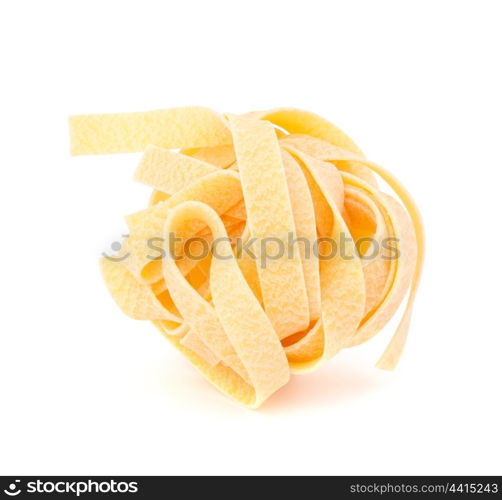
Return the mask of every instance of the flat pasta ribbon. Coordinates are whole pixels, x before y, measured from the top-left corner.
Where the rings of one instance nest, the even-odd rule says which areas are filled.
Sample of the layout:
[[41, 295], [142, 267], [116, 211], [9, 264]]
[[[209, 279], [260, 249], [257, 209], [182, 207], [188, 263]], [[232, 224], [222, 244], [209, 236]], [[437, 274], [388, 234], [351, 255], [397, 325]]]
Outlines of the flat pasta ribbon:
[[[309, 372], [342, 350], [369, 340], [385, 326], [408, 294], [403, 316], [377, 366], [386, 370], [395, 368], [404, 347], [423, 264], [424, 250], [423, 227], [419, 211], [409, 193], [394, 176], [374, 162], [368, 161], [353, 140], [328, 121], [312, 113], [295, 109], [279, 109], [253, 112], [242, 115], [222, 115], [201, 106], [146, 112], [70, 117], [71, 151], [74, 155], [144, 152], [134, 178], [154, 189], [148, 207], [125, 218], [130, 232], [118, 253], [100, 260], [105, 283], [118, 306], [131, 318], [151, 321], [166, 338], [221, 391], [247, 407], [256, 408], [289, 380], [291, 373]], [[379, 189], [380, 178], [391, 187], [398, 199]]]

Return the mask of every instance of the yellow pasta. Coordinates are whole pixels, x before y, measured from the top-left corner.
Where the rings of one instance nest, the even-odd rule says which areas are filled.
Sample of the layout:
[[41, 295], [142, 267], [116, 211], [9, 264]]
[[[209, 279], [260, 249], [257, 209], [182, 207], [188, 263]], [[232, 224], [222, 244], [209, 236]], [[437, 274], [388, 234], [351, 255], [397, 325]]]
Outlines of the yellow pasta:
[[[74, 116], [70, 118], [71, 154], [94, 154], [144, 152], [134, 178], [154, 189], [148, 207], [125, 218], [130, 232], [118, 254], [102, 258], [101, 267], [106, 285], [119, 307], [133, 319], [150, 320], [162, 333], [216, 387], [239, 403], [254, 409], [288, 382], [291, 373], [307, 373], [345, 349], [369, 340], [387, 324], [408, 293], [407, 303], [400, 324], [376, 366], [385, 369], [395, 368], [404, 347], [423, 263], [424, 237], [420, 213], [404, 186], [391, 174], [374, 162], [368, 161], [353, 140], [328, 121], [312, 113], [292, 108], [253, 112], [242, 115], [223, 115], [205, 108], [195, 107], [136, 113]], [[378, 179], [385, 181], [394, 191], [396, 198], [381, 190]]]

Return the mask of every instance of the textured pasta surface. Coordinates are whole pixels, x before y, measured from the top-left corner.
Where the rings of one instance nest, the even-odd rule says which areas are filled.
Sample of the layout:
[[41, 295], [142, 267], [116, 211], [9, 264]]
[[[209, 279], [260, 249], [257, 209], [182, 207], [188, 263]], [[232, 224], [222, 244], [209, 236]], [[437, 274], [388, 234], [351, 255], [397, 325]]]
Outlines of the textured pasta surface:
[[[393, 369], [401, 356], [409, 328], [412, 309], [422, 269], [424, 249], [423, 227], [418, 209], [405, 188], [390, 172], [366, 158], [352, 139], [328, 121], [312, 113], [295, 109], [279, 109], [242, 115], [220, 114], [200, 106], [147, 112], [75, 116], [70, 118], [71, 151], [74, 155], [144, 152], [134, 178], [154, 189], [148, 207], [125, 217], [130, 232], [116, 255], [102, 257], [101, 266], [104, 281], [118, 306], [131, 318], [151, 321], [165, 336], [215, 386], [237, 402], [254, 409], [289, 381], [291, 373], [307, 373], [342, 350], [369, 340], [386, 325], [406, 298], [405, 310], [393, 336], [377, 363], [378, 368]], [[393, 191], [392, 195], [380, 189], [383, 180]]]

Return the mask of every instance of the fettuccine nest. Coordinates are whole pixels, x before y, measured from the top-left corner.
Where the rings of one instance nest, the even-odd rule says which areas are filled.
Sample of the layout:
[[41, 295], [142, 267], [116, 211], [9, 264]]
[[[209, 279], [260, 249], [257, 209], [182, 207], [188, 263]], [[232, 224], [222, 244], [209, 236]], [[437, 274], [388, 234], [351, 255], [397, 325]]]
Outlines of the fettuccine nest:
[[[132, 318], [152, 321], [172, 344], [218, 388], [237, 401], [255, 409], [289, 380], [290, 374], [310, 371], [342, 350], [369, 340], [387, 324], [409, 291], [408, 302], [400, 324], [377, 366], [386, 369], [394, 368], [403, 349], [423, 260], [423, 230], [418, 210], [405, 189], [389, 172], [367, 159], [347, 135], [319, 116], [292, 108], [224, 116], [204, 108], [181, 108], [143, 113], [74, 116], [70, 120], [73, 154], [145, 152], [134, 178], [154, 188], [149, 207], [126, 218], [130, 233], [117, 254], [101, 259], [104, 280], [117, 304]], [[394, 191], [399, 201], [379, 189], [378, 178], [383, 179]]]

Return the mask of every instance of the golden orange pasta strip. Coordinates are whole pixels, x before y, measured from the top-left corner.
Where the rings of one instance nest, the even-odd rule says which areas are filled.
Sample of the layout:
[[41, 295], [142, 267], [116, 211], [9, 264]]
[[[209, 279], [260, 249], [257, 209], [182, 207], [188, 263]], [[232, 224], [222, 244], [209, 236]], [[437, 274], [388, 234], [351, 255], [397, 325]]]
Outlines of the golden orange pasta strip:
[[411, 220], [402, 207], [393, 199], [389, 196], [376, 190], [371, 186], [363, 181], [349, 174], [343, 174], [346, 181], [365, 188], [368, 192], [372, 194], [389, 217], [392, 227], [393, 235], [396, 240], [396, 247], [400, 253], [399, 258], [392, 261], [395, 265], [392, 285], [381, 304], [361, 325], [356, 335], [349, 345], [354, 345], [367, 340], [377, 333], [388, 321], [396, 311], [404, 296], [409, 286], [416, 263], [416, 242], [414, 229]]
[[361, 151], [351, 138], [342, 131], [323, 118], [311, 112], [292, 108], [279, 108], [271, 110], [250, 113], [251, 117], [259, 118], [263, 120], [267, 120], [284, 129], [291, 134], [303, 134], [312, 136], [318, 138], [355, 153], [362, 154]]
[[413, 306], [421, 276], [423, 265], [424, 256], [425, 238], [422, 220], [420, 213], [412, 197], [396, 177], [378, 165], [373, 163], [368, 163], [368, 166], [384, 179], [398, 195], [406, 208], [413, 224], [414, 236], [416, 239], [416, 246], [411, 246], [410, 250], [416, 253], [414, 270], [411, 281], [409, 297], [404, 314], [398, 327], [393, 337], [386, 350], [378, 361], [377, 366], [382, 369], [393, 370], [397, 364], [402, 353], [408, 332], [410, 323]]
[[323, 163], [297, 150], [292, 150], [305, 168], [305, 172], [310, 183], [315, 182], [321, 190], [332, 212], [334, 223], [331, 236], [333, 244], [338, 248], [336, 254], [329, 259], [320, 261], [322, 325], [322, 332], [324, 336], [324, 346], [323, 359], [329, 358], [343, 348], [345, 344], [355, 333], [364, 313], [365, 303], [365, 286], [363, 269], [354, 244], [350, 237], [350, 233], [336, 204], [336, 184], [333, 185], [323, 171], [324, 167]]
[[[382, 297], [387, 283], [390, 270], [390, 254], [384, 247], [387, 243], [389, 236], [384, 218], [375, 202], [363, 191], [357, 190], [353, 187], [345, 186], [345, 204], [351, 216], [351, 224], [349, 229], [355, 241], [363, 242], [368, 239], [372, 242], [365, 247], [362, 243], [358, 249], [361, 256], [365, 279], [366, 299], [365, 314], [373, 310]], [[359, 226], [355, 227], [358, 222]]]

